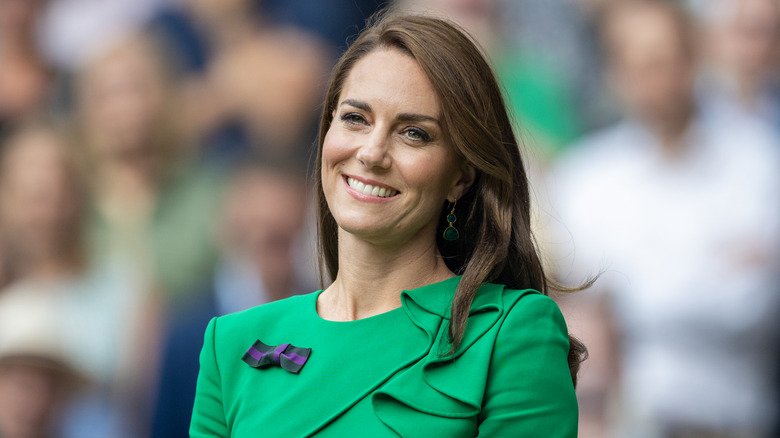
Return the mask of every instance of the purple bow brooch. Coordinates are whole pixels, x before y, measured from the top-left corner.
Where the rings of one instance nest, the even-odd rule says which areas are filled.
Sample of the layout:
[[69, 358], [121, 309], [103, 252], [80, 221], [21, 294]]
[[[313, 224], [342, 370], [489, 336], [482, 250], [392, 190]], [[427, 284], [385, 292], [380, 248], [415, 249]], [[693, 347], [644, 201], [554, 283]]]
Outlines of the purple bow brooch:
[[243, 361], [254, 368], [263, 368], [271, 366], [278, 366], [297, 375], [308, 359], [311, 352], [311, 348], [300, 348], [287, 343], [276, 346], [267, 345], [258, 340], [247, 350], [242, 359]]

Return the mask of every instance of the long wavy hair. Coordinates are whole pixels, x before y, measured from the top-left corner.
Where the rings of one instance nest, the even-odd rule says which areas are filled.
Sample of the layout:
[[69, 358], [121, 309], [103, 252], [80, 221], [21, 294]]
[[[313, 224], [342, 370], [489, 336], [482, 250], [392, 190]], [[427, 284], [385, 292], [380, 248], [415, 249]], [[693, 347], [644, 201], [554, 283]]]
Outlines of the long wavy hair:
[[[335, 65], [322, 111], [315, 172], [318, 219], [320, 274], [324, 287], [327, 277], [335, 280], [338, 270], [338, 227], [325, 199], [321, 178], [323, 141], [331, 125], [343, 85], [354, 65], [370, 52], [382, 48], [393, 48], [401, 50], [416, 60], [436, 90], [441, 106], [442, 131], [458, 156], [476, 170], [475, 182], [457, 202], [457, 214], [461, 237], [454, 242], [441, 238], [447, 212], [443, 202], [437, 242], [439, 250], [447, 266], [454, 272], [462, 275], [452, 303], [449, 336], [453, 352], [462, 340], [471, 305], [479, 287], [486, 282], [500, 283], [514, 289], [535, 289], [545, 294], [553, 283], [547, 279], [531, 232], [529, 187], [524, 165], [500, 87], [490, 66], [478, 47], [466, 32], [450, 21], [434, 17], [413, 15], [397, 15], [392, 13], [374, 18]], [[569, 366], [574, 384], [579, 366], [586, 356], [584, 345], [570, 336]]]

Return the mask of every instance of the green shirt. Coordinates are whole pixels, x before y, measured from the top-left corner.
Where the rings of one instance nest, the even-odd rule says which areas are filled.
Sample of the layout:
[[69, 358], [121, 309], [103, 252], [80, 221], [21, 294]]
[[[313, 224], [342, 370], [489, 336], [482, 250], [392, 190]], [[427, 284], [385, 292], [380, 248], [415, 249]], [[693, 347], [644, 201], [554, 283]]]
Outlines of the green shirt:
[[[463, 340], [454, 354], [448, 355], [447, 332], [450, 304], [460, 276], [445, 281], [401, 293], [402, 306], [389, 312], [356, 321], [339, 322], [324, 320], [315, 311], [319, 292], [297, 296], [212, 320], [206, 331], [190, 433], [192, 437], [302, 437], [311, 435], [341, 437], [432, 437], [512, 436], [517, 437], [577, 437], [577, 403], [567, 363], [569, 344], [565, 322], [555, 302], [533, 290], [517, 291], [493, 283], [482, 286], [474, 299]], [[297, 375], [277, 366], [254, 369], [241, 359], [257, 339], [268, 345], [290, 344], [312, 350], [308, 360]]]

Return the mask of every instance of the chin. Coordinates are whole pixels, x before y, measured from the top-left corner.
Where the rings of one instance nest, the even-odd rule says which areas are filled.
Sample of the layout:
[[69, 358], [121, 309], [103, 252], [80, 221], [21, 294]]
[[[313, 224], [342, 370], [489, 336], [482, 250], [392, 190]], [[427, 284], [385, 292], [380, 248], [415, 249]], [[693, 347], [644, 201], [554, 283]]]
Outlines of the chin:
[[390, 227], [380, 224], [378, 224], [376, 220], [369, 220], [365, 217], [359, 218], [351, 217], [353, 218], [337, 218], [336, 222], [340, 230], [357, 237], [370, 239], [386, 236], [390, 233]]

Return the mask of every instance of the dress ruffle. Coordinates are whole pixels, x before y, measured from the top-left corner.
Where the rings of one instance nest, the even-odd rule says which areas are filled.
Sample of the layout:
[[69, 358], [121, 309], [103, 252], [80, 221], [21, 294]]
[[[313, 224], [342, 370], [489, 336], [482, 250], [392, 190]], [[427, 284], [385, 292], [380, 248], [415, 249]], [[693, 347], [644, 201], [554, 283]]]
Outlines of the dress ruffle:
[[[507, 311], [524, 295], [538, 292], [531, 290], [520, 291], [510, 290], [505, 291], [503, 285], [487, 284], [480, 288], [473, 302], [462, 341], [454, 353], [447, 355], [451, 345], [448, 340], [448, 331], [452, 294], [426, 293], [425, 288], [402, 292], [403, 305], [413, 323], [429, 334], [430, 349], [427, 355], [417, 362], [400, 371], [384, 385], [375, 391], [371, 400], [375, 414], [388, 427], [400, 436], [407, 437], [419, 436], [424, 432], [414, 426], [419, 424], [436, 425], [433, 429], [426, 427], [426, 431], [435, 430], [439, 436], [473, 436], [477, 434], [478, 422], [486, 387], [493, 347], [500, 328], [499, 322]], [[425, 417], [423, 422], [414, 419], [418, 416]], [[454, 287], [445, 289], [454, 291]]]

